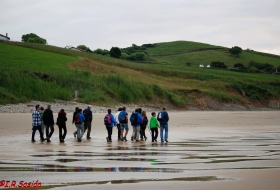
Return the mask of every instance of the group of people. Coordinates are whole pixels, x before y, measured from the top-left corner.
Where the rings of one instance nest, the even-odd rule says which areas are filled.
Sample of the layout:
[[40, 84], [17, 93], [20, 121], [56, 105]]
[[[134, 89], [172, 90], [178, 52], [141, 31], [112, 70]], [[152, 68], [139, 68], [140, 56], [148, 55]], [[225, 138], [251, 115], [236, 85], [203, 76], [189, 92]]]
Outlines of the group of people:
[[[158, 128], [160, 128], [160, 138], [161, 142], [168, 142], [168, 125], [169, 117], [167, 112], [164, 107], [161, 112], [159, 112], [157, 116], [155, 112], [150, 113], [152, 116], [149, 123], [149, 121], [145, 111], [140, 108], [135, 109], [135, 111], [129, 117], [125, 107], [118, 109], [117, 113], [114, 116], [111, 109], [108, 109], [108, 111], [104, 118], [104, 124], [106, 128], [108, 135], [106, 138], [107, 142], [112, 142], [113, 127], [117, 126], [118, 134], [118, 141], [127, 141], [127, 137], [129, 129], [128, 123], [131, 122], [132, 130], [131, 141], [137, 141], [135, 142], [143, 141], [147, 141], [146, 130], [148, 124], [148, 126], [151, 136], [152, 142], [157, 142], [158, 134]], [[51, 109], [51, 105], [48, 105], [46, 110], [39, 105], [35, 105], [36, 110], [32, 114], [32, 131], [33, 129], [31, 142], [35, 142], [35, 134], [38, 129], [40, 136], [40, 140], [43, 141], [51, 142], [50, 139], [54, 131], [54, 124], [58, 125], [59, 131], [59, 136], [60, 142], [64, 142], [67, 133], [66, 122], [67, 120], [66, 113], [63, 108], [59, 111], [56, 123], [54, 122], [53, 113]], [[84, 110], [80, 109], [77, 107], [75, 108], [75, 112], [73, 113], [72, 124], [75, 124], [77, 130], [73, 133], [78, 142], [81, 142], [82, 137], [86, 132], [86, 138], [91, 139], [90, 135], [91, 131], [91, 124], [93, 119], [92, 115], [91, 106], [89, 106]], [[44, 136], [44, 130], [46, 130], [45, 139]]]

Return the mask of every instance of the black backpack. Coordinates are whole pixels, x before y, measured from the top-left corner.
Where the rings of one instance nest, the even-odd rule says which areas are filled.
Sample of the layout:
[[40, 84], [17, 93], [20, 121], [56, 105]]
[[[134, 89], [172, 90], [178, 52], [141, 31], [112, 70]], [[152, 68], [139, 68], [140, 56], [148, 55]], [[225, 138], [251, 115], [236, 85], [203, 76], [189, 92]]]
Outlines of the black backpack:
[[85, 119], [85, 121], [89, 121], [89, 114], [87, 109], [86, 108], [83, 112]]
[[132, 115], [132, 120], [131, 124], [134, 126], [137, 126], [138, 122], [138, 112], [134, 112]]
[[147, 117], [143, 117], [143, 121], [142, 125], [145, 126], [148, 124], [148, 120]]

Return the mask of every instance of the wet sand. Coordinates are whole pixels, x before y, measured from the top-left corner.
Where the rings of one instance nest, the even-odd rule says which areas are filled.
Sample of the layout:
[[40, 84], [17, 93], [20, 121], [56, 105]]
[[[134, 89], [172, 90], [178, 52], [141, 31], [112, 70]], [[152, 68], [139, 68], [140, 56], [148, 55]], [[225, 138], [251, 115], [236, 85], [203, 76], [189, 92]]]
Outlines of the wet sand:
[[[41, 182], [44, 187], [48, 186], [54, 189], [139, 189], [147, 188], [160, 189], [209, 189], [213, 190], [256, 189], [280, 189], [280, 111], [271, 111], [267, 112], [170, 112], [169, 133], [169, 143], [152, 143], [148, 129], [146, 132], [148, 139], [144, 142], [118, 142], [116, 127], [113, 131], [113, 143], [106, 143], [106, 132], [103, 122], [104, 114], [94, 114], [92, 126], [91, 140], [83, 139], [81, 143], [77, 142], [73, 135], [75, 128], [71, 123], [72, 114], [68, 114], [67, 128], [68, 132], [65, 143], [59, 143], [57, 125], [50, 143], [39, 141], [39, 132], [35, 138], [37, 142], [31, 144], [31, 114], [14, 114], [4, 113], [0, 114], [0, 152], [0, 180], [32, 182], [37, 180]], [[128, 136], [130, 140], [131, 130]]]

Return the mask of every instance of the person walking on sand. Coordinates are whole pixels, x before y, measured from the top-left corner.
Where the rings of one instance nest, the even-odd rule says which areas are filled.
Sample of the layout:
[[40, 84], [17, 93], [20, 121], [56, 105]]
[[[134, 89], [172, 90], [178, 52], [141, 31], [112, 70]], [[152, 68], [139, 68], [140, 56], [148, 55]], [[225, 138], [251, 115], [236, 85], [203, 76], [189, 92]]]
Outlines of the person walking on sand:
[[142, 122], [142, 116], [139, 112], [139, 109], [135, 109], [135, 112], [131, 114], [133, 115], [130, 116], [130, 121], [133, 128], [133, 131], [131, 139], [133, 141], [135, 138], [137, 143], [138, 142], [139, 142], [140, 125]]
[[44, 137], [44, 129], [45, 129], [43, 121], [44, 107], [41, 107], [40, 110], [42, 118], [42, 124], [41, 128], [43, 137]]
[[85, 118], [84, 127], [84, 132], [88, 131], [87, 132], [87, 139], [91, 139], [90, 135], [91, 131], [92, 115], [91, 107], [92, 106], [88, 105], [87, 110], [86, 108], [83, 112]]
[[[126, 135], [127, 136], [129, 130], [128, 123], [128, 115], [126, 111], [126, 107], [123, 107], [122, 110], [118, 116], [118, 118], [120, 125], [121, 135], [120, 133], [121, 141], [127, 141]], [[126, 130], [125, 134], [124, 135], [124, 130]]]
[[[73, 112], [72, 124], [75, 124], [75, 118], [76, 116], [79, 112], [79, 107], [76, 107], [75, 110], [74, 114]], [[77, 132], [77, 130], [73, 133], [74, 137], [75, 138], [76, 138]]]
[[118, 117], [120, 113], [122, 110], [122, 108], [118, 108], [118, 112], [115, 114], [115, 118], [118, 131], [118, 141], [122, 140], [121, 139], [121, 134], [120, 123]]
[[[57, 122], [56, 124], [58, 125], [59, 129], [59, 138], [61, 143], [63, 143], [67, 133], [66, 122], [67, 121], [66, 112], [65, 113], [64, 109], [61, 109], [58, 114]], [[63, 136], [62, 133], [62, 128], [63, 130]]]
[[81, 138], [83, 137], [84, 131], [84, 123], [85, 119], [83, 113], [82, 114], [82, 109], [79, 109], [78, 112], [75, 117], [75, 123], [77, 130], [77, 138], [78, 142], [81, 142]]
[[155, 142], [153, 141], [157, 142], [158, 132], [159, 125], [156, 117], [156, 113], [154, 112], [152, 112], [151, 116], [152, 114], [152, 116], [150, 120], [150, 126], [149, 126], [151, 130], [152, 142]]
[[46, 129], [46, 134], [47, 142], [51, 142], [51, 140], [50, 139], [54, 131], [54, 124], [53, 111], [51, 109], [51, 105], [48, 105], [47, 108], [44, 113], [43, 117], [43, 121], [45, 125]]
[[[167, 111], [166, 113], [166, 108], [163, 108], [161, 112], [160, 111], [157, 117], [158, 122], [159, 120], [160, 126], [160, 135], [161, 141], [163, 144], [164, 140], [166, 142], [168, 142], [168, 125], [169, 117]], [[165, 133], [163, 136], [163, 132]]]
[[112, 142], [112, 137], [111, 139], [113, 127], [115, 126], [116, 122], [116, 121], [114, 117], [111, 113], [111, 109], [108, 109], [108, 113], [104, 118], [104, 123], [106, 127], [108, 133], [108, 137], [106, 137], [107, 142]]
[[146, 115], [146, 111], [142, 111], [142, 122], [140, 126], [140, 137], [141, 141], [144, 141], [144, 138], [146, 142], [147, 138], [145, 132], [148, 122], [148, 119]]
[[45, 141], [46, 139], [43, 138], [42, 129], [41, 130], [42, 120], [42, 116], [40, 110], [40, 105], [36, 105], [35, 107], [35, 111], [32, 114], [32, 137], [31, 141], [33, 142], [37, 142], [35, 140], [35, 134], [37, 130], [39, 131], [40, 135], [40, 137], [41, 141]]

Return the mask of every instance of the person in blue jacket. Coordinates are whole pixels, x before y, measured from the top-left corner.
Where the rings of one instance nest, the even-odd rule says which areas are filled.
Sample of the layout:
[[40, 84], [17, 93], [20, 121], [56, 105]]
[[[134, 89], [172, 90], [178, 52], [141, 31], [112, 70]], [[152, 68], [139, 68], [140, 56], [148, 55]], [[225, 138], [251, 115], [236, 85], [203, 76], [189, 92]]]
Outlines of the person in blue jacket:
[[111, 109], [108, 109], [108, 114], [106, 115], [104, 119], [104, 123], [106, 126], [107, 131], [108, 133], [108, 137], [106, 137], [107, 141], [108, 142], [112, 142], [112, 136], [111, 138], [112, 134], [113, 128], [116, 124], [117, 123], [114, 116], [111, 113]]
[[135, 109], [135, 113], [134, 111], [130, 117], [130, 121], [133, 128], [133, 131], [131, 139], [133, 141], [135, 138], [137, 143], [138, 141], [139, 143], [140, 127], [140, 126], [142, 122], [142, 116], [139, 112], [139, 109]]
[[[168, 142], [168, 125], [169, 117], [167, 111], [166, 113], [166, 108], [163, 108], [161, 112], [160, 111], [157, 117], [158, 122], [159, 120], [160, 126], [160, 135], [161, 141], [162, 143], [165, 142], [163, 141]], [[165, 133], [163, 136], [163, 132], [165, 131]]]
[[78, 113], [75, 118], [75, 123], [77, 130], [77, 136], [78, 142], [81, 142], [81, 138], [83, 137], [84, 131], [84, 124], [85, 118], [82, 112], [82, 109], [80, 109], [79, 108]]

